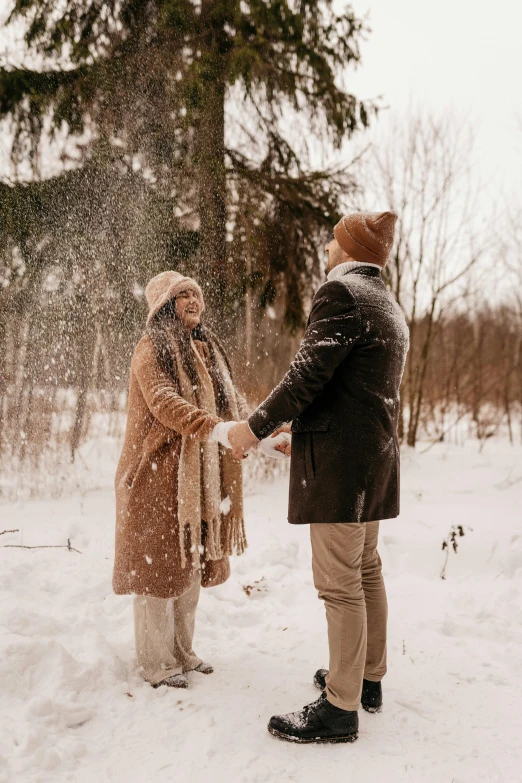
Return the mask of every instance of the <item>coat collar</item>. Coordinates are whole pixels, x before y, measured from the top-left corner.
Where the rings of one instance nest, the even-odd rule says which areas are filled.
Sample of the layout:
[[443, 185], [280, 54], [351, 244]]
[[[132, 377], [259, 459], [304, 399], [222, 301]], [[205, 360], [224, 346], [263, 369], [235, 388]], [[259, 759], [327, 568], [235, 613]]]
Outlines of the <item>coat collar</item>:
[[327, 275], [327, 281], [338, 279], [347, 274], [353, 272], [367, 276], [376, 277], [380, 276], [381, 268], [379, 265], [368, 263], [348, 261], [334, 267]]

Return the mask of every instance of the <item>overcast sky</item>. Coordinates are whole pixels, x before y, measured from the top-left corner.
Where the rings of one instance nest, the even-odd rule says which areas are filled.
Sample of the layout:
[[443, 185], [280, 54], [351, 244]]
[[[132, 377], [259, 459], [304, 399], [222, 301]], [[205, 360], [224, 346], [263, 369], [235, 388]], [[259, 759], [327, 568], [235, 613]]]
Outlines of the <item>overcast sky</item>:
[[[438, 0], [434, 3], [423, 0], [354, 0], [353, 5], [358, 15], [369, 14], [372, 32], [362, 47], [363, 64], [349, 79], [349, 87], [360, 98], [382, 96], [391, 111], [406, 112], [411, 104], [429, 108], [436, 112], [450, 108], [472, 121], [476, 132], [476, 156], [479, 177], [498, 192], [515, 195], [522, 187], [522, 52], [521, 38], [522, 24], [522, 5], [516, 0], [498, 0], [486, 3], [482, 0]], [[386, 123], [385, 111], [378, 123]]]

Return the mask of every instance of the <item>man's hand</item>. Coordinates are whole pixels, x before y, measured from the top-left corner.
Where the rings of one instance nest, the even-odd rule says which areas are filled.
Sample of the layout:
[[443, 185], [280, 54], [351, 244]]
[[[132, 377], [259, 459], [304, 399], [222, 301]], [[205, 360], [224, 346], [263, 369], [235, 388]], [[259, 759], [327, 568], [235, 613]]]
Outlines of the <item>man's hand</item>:
[[228, 438], [232, 447], [232, 455], [239, 460], [244, 459], [248, 450], [259, 443], [258, 439], [253, 434], [250, 429], [247, 421], [243, 421], [238, 423], [228, 431]]
[[[275, 448], [278, 451], [289, 457], [291, 456], [291, 442], [287, 441], [276, 445]], [[291, 434], [291, 424], [285, 424], [277, 429], [271, 436], [273, 438], [277, 437], [280, 433], [284, 433]]]

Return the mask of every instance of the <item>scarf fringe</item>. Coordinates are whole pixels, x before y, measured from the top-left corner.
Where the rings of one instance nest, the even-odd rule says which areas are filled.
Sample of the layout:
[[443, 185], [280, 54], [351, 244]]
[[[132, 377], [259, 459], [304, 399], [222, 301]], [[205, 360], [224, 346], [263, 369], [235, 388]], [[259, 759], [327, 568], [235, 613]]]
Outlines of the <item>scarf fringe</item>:
[[[247, 546], [243, 517], [241, 464], [236, 462], [230, 453], [215, 443], [193, 441], [190, 437], [183, 437], [177, 477], [178, 501], [179, 543], [182, 567], [186, 568], [188, 561], [196, 569], [201, 568], [201, 560], [215, 561], [235, 553], [242, 554]], [[183, 367], [178, 351], [175, 352], [181, 395], [190, 402], [212, 414], [216, 414], [216, 406], [214, 386], [203, 356], [191, 340], [191, 346], [199, 379], [199, 394], [196, 400], [193, 386]], [[219, 351], [215, 351], [216, 360], [222, 375], [227, 395], [229, 410], [226, 416], [235, 421], [239, 418], [236, 393], [228, 368]], [[230, 499], [231, 505], [228, 515], [221, 512], [221, 503], [224, 496]], [[202, 519], [205, 520], [205, 534], [202, 541]]]
[[206, 531], [204, 552], [200, 552], [201, 542], [201, 524], [195, 529], [191, 526], [180, 527], [180, 546], [182, 567], [186, 568], [187, 562], [186, 550], [187, 544], [191, 555], [191, 566], [197, 569], [201, 568], [201, 554], [206, 561], [215, 561], [227, 556], [242, 555], [248, 546], [243, 517], [228, 519], [224, 520], [221, 516], [216, 518], [211, 522], [206, 524]]

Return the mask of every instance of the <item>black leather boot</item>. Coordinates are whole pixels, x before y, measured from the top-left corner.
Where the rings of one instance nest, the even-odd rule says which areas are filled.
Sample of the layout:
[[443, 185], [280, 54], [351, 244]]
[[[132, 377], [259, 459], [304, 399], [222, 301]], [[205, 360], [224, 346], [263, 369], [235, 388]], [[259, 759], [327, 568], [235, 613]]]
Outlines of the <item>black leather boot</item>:
[[277, 737], [291, 742], [302, 743], [343, 743], [356, 741], [358, 734], [358, 716], [357, 711], [346, 711], [336, 707], [328, 702], [324, 693], [317, 701], [305, 706], [302, 710], [285, 715], [273, 716], [268, 725], [269, 732]]
[[[380, 712], [382, 705], [382, 688], [380, 682], [375, 682], [364, 679], [361, 698], [362, 707], [368, 712], [373, 713]], [[329, 671], [325, 669], [319, 669], [314, 676], [314, 684], [318, 689], [323, 690], [326, 688], [326, 677]]]

